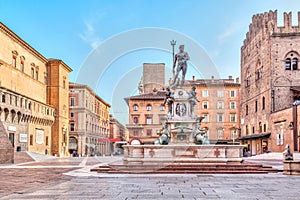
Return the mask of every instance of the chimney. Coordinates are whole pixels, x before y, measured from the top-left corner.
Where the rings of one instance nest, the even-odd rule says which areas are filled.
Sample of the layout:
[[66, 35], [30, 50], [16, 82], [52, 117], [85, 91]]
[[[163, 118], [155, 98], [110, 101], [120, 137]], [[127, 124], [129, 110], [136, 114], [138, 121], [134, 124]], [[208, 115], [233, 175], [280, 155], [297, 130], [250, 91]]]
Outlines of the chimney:
[[195, 81], [195, 76], [192, 76], [192, 80]]
[[240, 81], [238, 76], [236, 79], [236, 83], [239, 83]]
[[231, 75], [227, 78], [230, 80], [232, 80], [232, 76]]
[[214, 76], [211, 76], [211, 82], [214, 82]]

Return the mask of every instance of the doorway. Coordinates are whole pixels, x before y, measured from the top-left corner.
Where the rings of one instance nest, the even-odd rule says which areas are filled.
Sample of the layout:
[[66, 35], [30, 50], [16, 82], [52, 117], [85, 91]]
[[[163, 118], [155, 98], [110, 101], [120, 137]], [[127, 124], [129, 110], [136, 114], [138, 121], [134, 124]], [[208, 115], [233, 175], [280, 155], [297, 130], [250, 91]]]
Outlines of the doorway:
[[13, 133], [9, 133], [9, 139], [13, 147], [14, 147], [15, 138], [15, 134]]

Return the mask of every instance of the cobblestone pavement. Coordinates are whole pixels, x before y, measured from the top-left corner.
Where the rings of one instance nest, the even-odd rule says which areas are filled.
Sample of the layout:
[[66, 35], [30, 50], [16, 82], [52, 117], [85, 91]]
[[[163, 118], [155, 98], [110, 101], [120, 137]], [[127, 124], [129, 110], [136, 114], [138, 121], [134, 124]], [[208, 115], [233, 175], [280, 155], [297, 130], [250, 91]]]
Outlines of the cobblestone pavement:
[[[115, 199], [207, 199], [299, 199], [300, 193], [299, 187], [300, 183], [300, 176], [285, 176], [281, 174], [254, 174], [250, 175], [244, 174], [207, 174], [203, 175], [187, 174], [159, 174], [123, 175], [100, 174], [95, 172], [89, 172], [95, 163], [107, 163], [122, 159], [106, 157], [107, 158], [66, 158], [58, 159], [53, 162], [32, 162], [20, 165], [0, 166], [0, 199], [81, 199], [102, 199], [106, 200]], [[55, 164], [59, 163], [59, 166], [50, 164]]]

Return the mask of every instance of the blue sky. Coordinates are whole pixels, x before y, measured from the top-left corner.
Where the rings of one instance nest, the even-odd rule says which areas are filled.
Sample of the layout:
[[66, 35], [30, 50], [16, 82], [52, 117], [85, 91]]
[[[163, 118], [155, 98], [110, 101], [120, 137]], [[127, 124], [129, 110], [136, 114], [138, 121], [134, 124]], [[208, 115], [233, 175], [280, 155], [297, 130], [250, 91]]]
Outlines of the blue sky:
[[[240, 48], [251, 21], [252, 15], [277, 9], [279, 13], [279, 24], [282, 24], [283, 11], [293, 11], [293, 22], [297, 21], [297, 12], [300, 8], [298, 0], [269, 0], [265, 1], [257, 0], [211, 0], [207, 1], [195, 0], [163, 0], [94, 0], [16, 0], [12, 1], [6, 0], [0, 0], [0, 20], [32, 46], [48, 58], [60, 58], [74, 70], [71, 74], [70, 80], [75, 82], [82, 66], [91, 53], [106, 40], [126, 31], [148, 27], [162, 28], [172, 30], [185, 35], [200, 44], [214, 63], [221, 77], [232, 75], [236, 77], [240, 76]], [[124, 70], [133, 71], [141, 67], [143, 62], [161, 62], [170, 65], [170, 52], [146, 49], [124, 54], [109, 66], [105, 77], [92, 87], [106, 100], [112, 104], [114, 93], [113, 91], [118, 82], [113, 80], [119, 80]], [[141, 77], [135, 75], [134, 80], [137, 84]], [[132, 94], [136, 91], [133, 87], [128, 95]], [[108, 47], [107, 51], [115, 51]], [[136, 70], [137, 75], [142, 70]]]

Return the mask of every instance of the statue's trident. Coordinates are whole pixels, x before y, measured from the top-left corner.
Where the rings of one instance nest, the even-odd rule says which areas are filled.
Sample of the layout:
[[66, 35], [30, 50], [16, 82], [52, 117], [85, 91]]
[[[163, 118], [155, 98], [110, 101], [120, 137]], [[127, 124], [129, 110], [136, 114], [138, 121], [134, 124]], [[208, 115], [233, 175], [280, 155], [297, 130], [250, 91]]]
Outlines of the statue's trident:
[[175, 74], [175, 61], [174, 48], [175, 44], [176, 46], [176, 42], [177, 41], [173, 40], [171, 41], [170, 42], [171, 46], [172, 44], [172, 54], [173, 58], [172, 56], [173, 60], [173, 68], [172, 73], [173, 71], [173, 78]]

